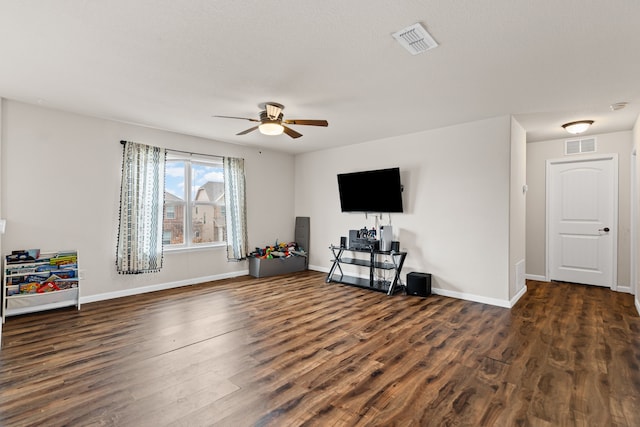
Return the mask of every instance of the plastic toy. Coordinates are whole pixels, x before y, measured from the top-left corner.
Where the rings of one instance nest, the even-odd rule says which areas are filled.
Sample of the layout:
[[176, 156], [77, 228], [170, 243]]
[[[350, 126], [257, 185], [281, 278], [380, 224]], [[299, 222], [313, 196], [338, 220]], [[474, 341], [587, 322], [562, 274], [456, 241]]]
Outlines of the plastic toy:
[[21, 284], [19, 288], [21, 294], [30, 293], [36, 293], [38, 288], [41, 284], [34, 282], [30, 282], [32, 283]]

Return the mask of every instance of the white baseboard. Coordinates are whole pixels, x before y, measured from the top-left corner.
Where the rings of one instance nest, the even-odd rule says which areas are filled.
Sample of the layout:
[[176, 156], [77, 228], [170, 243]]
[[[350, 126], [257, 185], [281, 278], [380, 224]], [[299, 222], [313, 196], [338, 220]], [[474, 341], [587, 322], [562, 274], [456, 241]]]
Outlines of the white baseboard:
[[619, 292], [627, 293], [632, 294], [632, 291], [630, 286], [622, 286], [618, 285], [616, 288], [616, 291]]
[[330, 271], [330, 268], [319, 266], [313, 265], [309, 265], [307, 269], [312, 270], [327, 273]]
[[163, 290], [171, 289], [184, 286], [199, 284], [207, 282], [247, 275], [249, 274], [248, 270], [241, 271], [209, 276], [201, 277], [147, 286], [117, 291], [98, 294], [84, 297], [80, 297], [81, 304], [101, 301], [130, 296]]
[[638, 313], [639, 316], [640, 314], [640, 302], [638, 298], [637, 297], [636, 295], [635, 302], [635, 306]]
[[497, 306], [505, 308], [511, 308], [510, 302], [508, 300], [504, 300], [464, 293], [453, 291], [437, 288], [432, 288], [432, 293], [439, 295], [460, 299], [468, 301], [475, 302]]
[[512, 308], [527, 291], [527, 287], [525, 285], [510, 301], [510, 308]]
[[547, 282], [549, 282], [545, 276], [538, 275], [526, 274], [525, 277], [526, 279], [531, 280]]

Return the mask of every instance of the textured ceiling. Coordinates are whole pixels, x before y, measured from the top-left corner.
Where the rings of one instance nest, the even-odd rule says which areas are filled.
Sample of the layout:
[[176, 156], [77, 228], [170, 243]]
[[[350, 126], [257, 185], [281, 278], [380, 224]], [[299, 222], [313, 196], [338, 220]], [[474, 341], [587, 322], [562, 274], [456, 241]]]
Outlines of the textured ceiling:
[[[640, 1], [550, 0], [486, 0], [346, 1], [112, 0], [102, 2], [91, 0], [0, 0], [0, 96], [87, 115], [140, 124], [223, 141], [298, 153], [406, 134], [506, 114], [514, 114], [527, 131], [529, 142], [564, 137], [560, 124], [581, 118], [596, 120], [589, 134], [631, 129], [640, 111]], [[285, 119], [327, 119], [330, 127], [291, 126], [305, 135], [295, 141], [284, 135], [269, 138], [256, 131], [240, 137], [235, 134], [253, 125], [247, 121], [213, 118], [212, 114], [258, 118], [260, 102], [273, 101], [285, 104]], [[439, 44], [437, 48], [413, 57], [392, 39], [391, 33], [420, 21]], [[608, 105], [621, 101], [629, 102], [627, 109], [611, 112]]]

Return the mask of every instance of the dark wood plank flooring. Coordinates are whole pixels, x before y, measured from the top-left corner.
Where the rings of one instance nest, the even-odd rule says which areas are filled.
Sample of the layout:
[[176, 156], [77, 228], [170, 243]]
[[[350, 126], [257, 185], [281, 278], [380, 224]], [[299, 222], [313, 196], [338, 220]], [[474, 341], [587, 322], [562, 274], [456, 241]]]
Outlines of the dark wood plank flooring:
[[4, 326], [3, 348], [0, 354], [0, 426], [9, 426], [366, 426], [640, 426], [640, 323], [631, 296], [596, 287], [558, 283], [528, 282], [528, 294], [511, 310], [434, 295], [427, 298], [384, 294], [342, 285], [324, 283], [324, 273], [306, 272], [292, 275], [261, 279], [246, 277], [84, 305], [81, 311], [66, 309], [8, 318]]

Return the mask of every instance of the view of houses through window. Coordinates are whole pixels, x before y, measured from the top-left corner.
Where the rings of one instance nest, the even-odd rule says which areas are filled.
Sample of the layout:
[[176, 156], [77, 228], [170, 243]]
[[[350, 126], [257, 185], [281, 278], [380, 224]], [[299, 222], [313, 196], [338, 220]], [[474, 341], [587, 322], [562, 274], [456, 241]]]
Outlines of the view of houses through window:
[[225, 241], [225, 212], [223, 158], [211, 156], [199, 156], [168, 152], [165, 170], [165, 195], [163, 225], [163, 244], [167, 247], [193, 247], [217, 244]]

